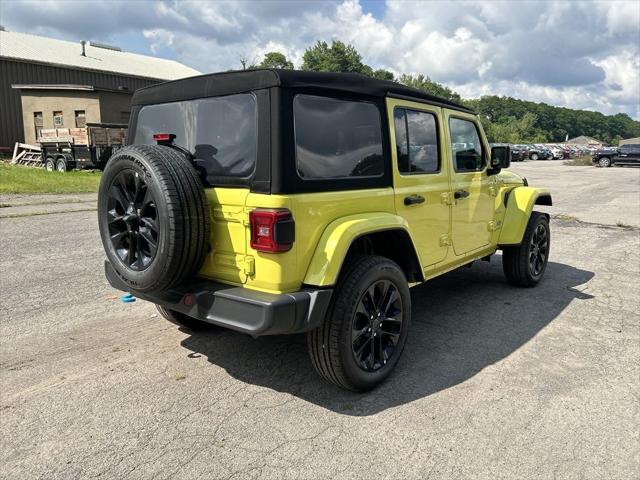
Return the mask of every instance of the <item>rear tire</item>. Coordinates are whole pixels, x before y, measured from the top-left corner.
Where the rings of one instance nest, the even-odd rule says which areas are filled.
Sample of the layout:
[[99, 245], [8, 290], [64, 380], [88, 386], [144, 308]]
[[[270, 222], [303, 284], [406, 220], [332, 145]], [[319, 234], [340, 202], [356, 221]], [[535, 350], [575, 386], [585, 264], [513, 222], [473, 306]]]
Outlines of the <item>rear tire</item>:
[[56, 171], [61, 172], [59, 173], [64, 173], [68, 170], [68, 166], [66, 160], [63, 158], [58, 158], [56, 161]]
[[334, 296], [323, 325], [307, 334], [308, 348], [313, 366], [323, 378], [343, 388], [354, 391], [367, 391], [377, 386], [392, 372], [400, 357], [406, 341], [411, 315], [411, 300], [406, 277], [398, 265], [387, 258], [375, 256], [364, 256], [356, 258], [346, 266], [334, 290]]
[[156, 305], [158, 312], [167, 320], [179, 326], [195, 331], [202, 331], [211, 329], [216, 327], [214, 325], [199, 320], [182, 313], [169, 309], [160, 305]]
[[535, 160], [534, 161], [539, 159], [539, 157], [537, 153], [533, 153], [530, 157], [531, 160]]
[[504, 274], [509, 282], [517, 286], [526, 287], [533, 287], [542, 279], [548, 262], [550, 247], [550, 231], [548, 218], [545, 214], [538, 212], [532, 212], [521, 244], [516, 246], [504, 247], [502, 258]]

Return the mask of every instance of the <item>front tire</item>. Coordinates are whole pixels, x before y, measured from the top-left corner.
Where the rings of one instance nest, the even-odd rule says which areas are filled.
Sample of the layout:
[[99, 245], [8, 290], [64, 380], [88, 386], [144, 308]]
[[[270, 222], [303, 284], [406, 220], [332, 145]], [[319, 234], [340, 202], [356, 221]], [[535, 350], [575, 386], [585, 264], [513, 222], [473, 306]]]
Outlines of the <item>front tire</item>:
[[362, 256], [355, 259], [346, 267], [335, 288], [331, 306], [323, 325], [307, 334], [308, 347], [313, 366], [322, 377], [343, 388], [354, 391], [368, 391], [386, 379], [398, 362], [406, 341], [411, 315], [411, 300], [406, 277], [398, 265], [387, 258], [375, 256]]
[[537, 153], [533, 153], [532, 155], [531, 153], [530, 159], [535, 161], [539, 159], [539, 157]]
[[606, 168], [611, 167], [611, 165], [612, 163], [610, 158], [608, 157], [603, 157], [598, 160], [598, 165], [601, 167]]
[[540, 212], [532, 212], [521, 244], [513, 247], [504, 247], [502, 259], [504, 273], [508, 281], [516, 286], [527, 287], [535, 286], [542, 278], [547, 266], [550, 248], [550, 231], [548, 217]]
[[55, 171], [56, 167], [54, 159], [52, 157], [48, 157], [45, 159], [45, 163], [44, 165], [45, 169], [47, 172], [51, 172]]

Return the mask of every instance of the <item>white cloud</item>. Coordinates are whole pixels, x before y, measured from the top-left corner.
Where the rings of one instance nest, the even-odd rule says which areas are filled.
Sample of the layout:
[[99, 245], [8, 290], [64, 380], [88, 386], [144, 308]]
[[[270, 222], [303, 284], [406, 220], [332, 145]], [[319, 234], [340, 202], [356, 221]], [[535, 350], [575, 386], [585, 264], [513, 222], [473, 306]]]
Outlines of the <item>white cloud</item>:
[[36, 2], [4, 2], [0, 15], [0, 22], [12, 29], [73, 39], [103, 39], [118, 43], [118, 36], [144, 33], [150, 51], [168, 54], [201, 71], [216, 71], [239, 67], [239, 56], [258, 61], [268, 50], [281, 51], [300, 66], [304, 49], [317, 41], [339, 39], [353, 44], [369, 64], [399, 73], [423, 73], [469, 97], [485, 94], [501, 94], [572, 107], [600, 110], [606, 113], [626, 112], [638, 118], [640, 74], [640, 2], [518, 2], [488, 1], [458, 2], [415, 2], [400, 0], [387, 0], [382, 18], [369, 14], [358, 0], [304, 2], [282, 1], [176, 1], [146, 2], [100, 1], [65, 4], [61, 1], [48, 0]]

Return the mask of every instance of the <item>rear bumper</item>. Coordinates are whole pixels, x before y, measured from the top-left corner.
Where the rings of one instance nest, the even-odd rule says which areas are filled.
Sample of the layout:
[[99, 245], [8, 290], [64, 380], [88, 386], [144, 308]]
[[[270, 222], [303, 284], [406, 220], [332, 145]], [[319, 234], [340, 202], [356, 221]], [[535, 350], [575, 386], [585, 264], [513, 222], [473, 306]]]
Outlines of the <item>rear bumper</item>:
[[297, 292], [281, 294], [272, 294], [239, 287], [235, 287], [199, 278], [189, 283], [159, 294], [149, 294], [131, 290], [120, 278], [109, 262], [105, 260], [105, 273], [109, 282], [114, 288], [132, 293], [135, 297], [155, 303], [205, 322], [225, 327], [255, 336], [299, 333], [314, 329], [323, 322], [332, 296], [332, 289], [305, 289]]

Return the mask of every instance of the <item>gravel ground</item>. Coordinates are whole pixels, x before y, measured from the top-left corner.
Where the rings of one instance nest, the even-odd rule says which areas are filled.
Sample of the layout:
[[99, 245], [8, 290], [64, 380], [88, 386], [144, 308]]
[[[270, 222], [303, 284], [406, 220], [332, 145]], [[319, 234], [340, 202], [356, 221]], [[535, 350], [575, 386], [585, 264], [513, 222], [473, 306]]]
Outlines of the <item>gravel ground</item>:
[[[383, 386], [365, 395], [348, 394], [318, 379], [308, 360], [303, 336], [256, 338], [214, 328], [200, 334], [180, 329], [158, 317], [152, 305], [142, 301], [123, 305], [104, 279], [95, 212], [76, 212], [0, 219], [0, 430], [0, 478], [285, 478], [329, 478], [628, 479], [640, 477], [640, 293], [640, 230], [610, 226], [619, 220], [631, 223], [640, 216], [640, 188], [637, 170], [555, 166], [541, 161], [515, 165], [534, 185], [548, 179], [557, 205], [552, 210], [593, 224], [553, 219], [551, 261], [544, 281], [536, 289], [519, 289], [505, 284], [499, 258], [459, 270], [412, 290], [414, 316], [407, 347], [395, 372]], [[584, 206], [587, 202], [601, 206], [596, 211]], [[573, 191], [578, 174], [581, 193]]]

